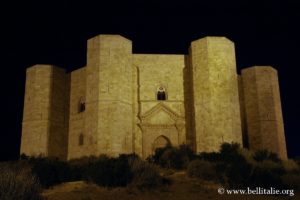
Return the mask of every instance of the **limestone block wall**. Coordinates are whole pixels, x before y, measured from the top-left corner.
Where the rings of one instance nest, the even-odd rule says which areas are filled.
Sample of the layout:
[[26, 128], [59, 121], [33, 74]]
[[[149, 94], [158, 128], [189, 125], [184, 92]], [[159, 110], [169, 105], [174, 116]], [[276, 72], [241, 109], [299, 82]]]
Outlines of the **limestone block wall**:
[[86, 149], [90, 145], [89, 136], [84, 130], [85, 111], [81, 112], [79, 106], [81, 101], [85, 102], [86, 97], [86, 67], [70, 72], [70, 82], [71, 86], [70, 95], [70, 109], [69, 113], [68, 113], [70, 117], [69, 122], [69, 133], [68, 144], [69, 142], [68, 151], [68, 159], [70, 159], [85, 156], [86, 154]]
[[156, 101], [156, 94], [158, 86], [164, 86], [167, 90], [167, 100], [174, 101], [183, 101], [183, 70], [185, 66], [185, 60], [184, 55], [172, 55], [150, 54], [133, 54], [133, 64], [139, 68], [139, 91], [140, 101]]
[[[172, 145], [178, 145], [186, 142], [185, 124], [184, 87], [183, 83], [184, 79], [183, 73], [185, 66], [185, 55], [168, 55], [146, 54], [133, 54], [133, 64], [137, 69], [137, 86], [138, 84], [137, 92], [138, 106], [136, 115], [140, 118], [143, 118], [145, 114], [155, 108], [158, 104], [163, 103], [169, 110], [182, 118], [181, 120], [169, 121], [172, 123], [172, 127], [166, 127], [160, 126], [169, 120], [169, 115], [163, 112], [157, 111], [153, 117], [157, 121], [141, 121], [137, 120], [134, 144], [135, 144], [135, 150], [141, 155], [142, 148], [144, 152], [143, 157], [148, 156], [152, 151], [151, 147], [159, 133], [163, 134], [171, 140]], [[161, 101], [157, 99], [157, 92], [159, 87], [163, 87], [166, 91], [166, 100]], [[149, 123], [156, 126], [151, 127], [147, 126], [143, 126], [143, 123]], [[175, 128], [176, 124], [181, 127]], [[144, 140], [145, 145], [142, 144]], [[142, 124], [142, 130], [140, 129]]]
[[87, 64], [86, 71], [86, 106], [84, 126], [84, 130], [89, 136], [91, 142], [88, 154], [105, 154], [114, 156], [120, 153], [128, 153], [133, 151], [132, 146], [132, 102], [133, 98], [132, 77], [132, 42], [118, 35], [100, 35], [88, 40]]
[[26, 74], [26, 82], [22, 130], [21, 153], [34, 156], [40, 155], [57, 157], [61, 159], [66, 159], [67, 153], [67, 146], [68, 118], [65, 114], [68, 110], [68, 78], [66, 75], [64, 70], [50, 65], [35, 65], [35, 66], [28, 68]]
[[138, 124], [140, 124], [139, 111], [139, 83], [139, 68], [135, 65], [133, 64], [134, 62], [134, 56], [133, 54], [132, 60], [132, 76], [133, 74], [132, 83], [133, 94], [132, 99], [132, 144], [133, 152], [141, 157], [142, 157], [142, 131]]
[[240, 112], [238, 90], [238, 83], [236, 71], [235, 51], [233, 43], [224, 37], [206, 37], [192, 42], [190, 55], [193, 81], [193, 105], [195, 121], [196, 152], [208, 151], [218, 151], [222, 142], [235, 142], [242, 143]]
[[[242, 143], [252, 150], [267, 149], [279, 154], [282, 159], [287, 157], [277, 73], [272, 67], [254, 67], [242, 70], [242, 75], [238, 76], [236, 72], [235, 50], [233, 42], [223, 37], [207, 37], [191, 42], [189, 55], [132, 54], [132, 41], [118, 35], [100, 35], [87, 40], [87, 65], [68, 74], [62, 69], [49, 65], [36, 65], [27, 69], [22, 130], [21, 152], [30, 155], [54, 156], [63, 159], [70, 159], [84, 156], [104, 154], [111, 156], [116, 156], [122, 153], [130, 153], [134, 152], [145, 158], [154, 152], [154, 146], [169, 143], [175, 146], [182, 144], [188, 144], [197, 152], [205, 152], [218, 151], [222, 142], [235, 142]], [[165, 92], [166, 100], [157, 100], [157, 93], [161, 86]], [[85, 110], [81, 112], [79, 108], [81, 102], [85, 103]]]
[[277, 72], [274, 68], [266, 66], [254, 66], [256, 67], [247, 68], [242, 70], [242, 81], [244, 93], [245, 105], [249, 144], [250, 149], [256, 151], [254, 150], [266, 149], [277, 153], [281, 158], [286, 159], [287, 157], [282, 114], [281, 107], [280, 93], [279, 88]]
[[245, 104], [244, 93], [242, 79], [241, 75], [238, 75], [238, 84], [239, 98], [240, 106], [241, 124], [242, 131], [243, 147], [244, 147], [248, 148], [249, 146], [248, 138], [247, 127], [246, 117], [245, 110]]
[[[183, 76], [184, 82], [183, 80], [184, 90], [184, 98], [185, 116], [185, 120], [186, 144], [194, 151], [196, 151], [196, 145], [195, 124], [194, 108], [193, 101], [194, 103], [193, 96], [194, 98], [193, 91], [193, 77], [191, 65], [191, 60], [189, 55], [185, 55], [185, 67], [183, 71]], [[189, 51], [191, 51], [190, 48]]]
[[64, 69], [60, 68], [52, 67], [52, 80], [50, 102], [50, 127], [49, 132], [50, 134], [48, 146], [48, 152], [50, 156], [56, 157], [65, 160], [67, 159], [68, 143], [68, 139], [69, 117], [69, 90], [70, 92], [69, 83], [70, 80]]
[[[160, 102], [164, 103], [181, 116], [185, 116], [184, 103], [184, 99], [183, 72], [185, 65], [184, 55], [166, 55], [144, 54], [133, 54], [133, 64], [139, 68], [139, 84], [138, 82], [139, 93], [140, 115], [142, 115]], [[165, 87], [167, 95], [167, 99], [164, 101], [157, 101], [157, 90], [159, 86]]]

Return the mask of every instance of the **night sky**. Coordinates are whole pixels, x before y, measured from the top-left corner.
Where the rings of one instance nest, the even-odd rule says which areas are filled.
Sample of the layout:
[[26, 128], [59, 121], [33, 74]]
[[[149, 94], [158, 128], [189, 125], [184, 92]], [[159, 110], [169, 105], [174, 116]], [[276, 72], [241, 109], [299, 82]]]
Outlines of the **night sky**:
[[85, 66], [86, 60], [86, 40], [99, 34], [119, 34], [133, 41], [133, 53], [187, 54], [190, 42], [205, 36], [225, 36], [235, 42], [238, 73], [243, 68], [255, 65], [270, 65], [278, 70], [288, 153], [290, 157], [300, 156], [299, 140], [300, 112], [300, 77], [300, 32], [298, 28], [300, 20], [300, 7], [295, 0], [262, 0], [258, 1], [248, 0], [231, 1], [227, 0], [201, 0], [195, 1], [181, 0], [165, 1], [146, 0], [116, 1], [109, 0], [101, 1], [84, 1], [80, 3], [62, 0], [58, 2], [54, 1], [12, 1], [8, 4], [1, 4], [1, 46], [1, 119], [0, 160], [6, 160], [17, 159], [19, 154], [25, 82], [25, 69], [37, 63], [43, 63], [54, 64], [70, 71]]

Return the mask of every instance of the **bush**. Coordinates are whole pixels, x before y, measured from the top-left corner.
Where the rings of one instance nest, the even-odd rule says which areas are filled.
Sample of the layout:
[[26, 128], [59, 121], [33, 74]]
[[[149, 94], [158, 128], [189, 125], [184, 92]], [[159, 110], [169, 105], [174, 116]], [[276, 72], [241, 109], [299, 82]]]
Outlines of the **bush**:
[[197, 178], [205, 180], [217, 180], [217, 174], [215, 169], [215, 165], [207, 161], [197, 159], [190, 162], [188, 166], [187, 171], [188, 176]]
[[219, 176], [219, 178], [222, 183], [227, 184], [232, 187], [241, 187], [249, 185], [249, 180], [251, 175], [252, 169], [252, 165], [247, 162], [243, 157], [239, 157], [241, 158], [237, 160], [229, 163], [223, 162], [218, 163], [216, 169], [217, 167], [217, 172]]
[[198, 157], [201, 160], [203, 160], [211, 162], [217, 162], [221, 160], [220, 153], [216, 152], [201, 152]]
[[240, 150], [240, 145], [237, 143], [223, 143], [221, 146], [220, 153], [220, 157], [221, 161], [229, 163], [236, 163], [241, 161], [245, 161], [245, 158], [241, 155]]
[[159, 162], [160, 166], [167, 168], [181, 169], [183, 166], [184, 162], [187, 162], [183, 160], [182, 159], [180, 153], [177, 148], [171, 148], [164, 151], [164, 152], [159, 159]]
[[101, 186], [115, 187], [118, 186], [125, 186], [129, 184], [132, 180], [133, 175], [132, 170], [129, 165], [129, 161], [133, 159], [137, 159], [139, 157], [134, 154], [124, 155], [119, 156], [118, 158], [111, 158], [107, 156], [103, 155], [97, 157], [93, 156], [87, 157], [83, 157], [78, 159], [74, 159], [68, 162], [64, 162], [53, 158], [37, 157], [38, 158], [32, 157], [22, 156], [22, 159], [26, 159], [20, 161], [28, 163], [31, 167], [32, 173], [37, 176], [42, 186], [49, 187], [63, 182], [83, 180], [93, 182]]
[[41, 200], [42, 198], [40, 194], [41, 190], [40, 184], [39, 183], [36, 177], [31, 174], [30, 168], [29, 166], [25, 167], [24, 164], [22, 168], [21, 169], [18, 165], [4, 164], [2, 163], [0, 166], [0, 199], [3, 200]]
[[149, 161], [159, 165], [162, 167], [166, 168], [181, 169], [186, 169], [189, 162], [195, 158], [196, 157], [195, 155], [189, 147], [185, 145], [182, 145], [178, 148], [170, 146], [167, 146], [163, 148], [159, 148], [155, 150], [155, 154], [147, 159]]
[[252, 165], [255, 165], [257, 163], [253, 157], [253, 152], [248, 149], [244, 148], [240, 148], [238, 152], [241, 156], [243, 156], [248, 163]]
[[298, 165], [300, 169], [300, 156], [293, 158], [293, 159]]
[[299, 172], [299, 165], [293, 160], [283, 160], [282, 163], [283, 167], [286, 172]]
[[281, 164], [270, 160], [266, 160], [259, 163], [254, 167], [250, 182], [252, 186], [259, 187], [282, 187], [281, 176], [285, 173], [284, 169]]
[[[183, 155], [190, 161], [194, 160], [194, 158], [195, 160], [197, 156], [195, 154], [192, 150], [188, 145], [180, 145], [179, 148], [179, 152]], [[187, 165], [186, 166], [187, 168]]]
[[32, 173], [37, 177], [39, 181], [42, 186], [47, 188], [51, 186], [56, 185], [63, 182], [70, 181], [70, 175], [71, 177], [69, 164], [67, 162], [61, 161], [55, 158], [36, 157], [30, 157], [29, 159], [28, 157], [28, 162], [31, 166]]
[[166, 147], [158, 148], [155, 149], [154, 155], [149, 156], [146, 160], [152, 163], [159, 164], [159, 161], [161, 157], [165, 151], [173, 148], [172, 146], [168, 145]]
[[274, 162], [281, 162], [281, 161], [276, 153], [270, 152], [267, 150], [259, 150], [255, 152], [253, 157], [257, 162], [261, 162], [266, 160], [270, 160]]
[[[247, 187], [276, 187], [278, 188], [286, 186], [298, 188], [294, 185], [299, 184], [299, 165], [294, 160], [280, 160], [277, 154], [264, 150], [255, 151], [254, 153], [245, 149], [241, 149], [239, 144], [235, 143], [223, 143], [219, 152], [209, 152], [211, 153], [203, 152], [198, 157], [203, 161], [209, 161], [214, 163], [216, 175], [220, 182], [229, 186], [238, 188]], [[205, 168], [210, 168], [208, 163], [204, 163], [200, 164], [200, 161], [192, 161], [188, 168], [188, 174], [193, 177], [201, 177], [202, 179], [211, 180], [211, 178], [205, 178], [207, 169]], [[293, 177], [289, 174], [294, 174], [294, 177]]]
[[130, 185], [139, 189], [150, 189], [155, 188], [163, 184], [163, 179], [160, 175], [158, 170], [156, 166], [150, 163], [137, 159], [131, 161], [130, 165], [132, 170], [133, 176], [133, 177], [132, 181]]
[[216, 170], [220, 181], [224, 184], [226, 184], [232, 187], [241, 187], [247, 185], [250, 175], [251, 175], [252, 165], [247, 162], [246, 158], [242, 155], [240, 145], [236, 143], [223, 143], [221, 146], [218, 160], [219, 160], [216, 164]]
[[97, 160], [102, 159], [108, 159], [108, 157], [104, 155], [100, 155], [99, 157], [93, 156], [86, 156], [79, 158], [73, 159], [68, 162], [69, 163], [70, 171], [70, 180], [73, 181], [84, 180], [88, 180], [87, 168], [97, 161]]
[[95, 183], [98, 185], [103, 186], [113, 187], [118, 186], [126, 186], [132, 179], [132, 173], [128, 162], [128, 158], [125, 156], [120, 156], [119, 158], [115, 158], [101, 157], [94, 162], [91, 163], [87, 166], [86, 171], [86, 179]]
[[282, 184], [287, 188], [291, 188], [295, 190], [300, 191], [300, 174], [298, 173], [288, 173], [281, 176], [281, 178]]

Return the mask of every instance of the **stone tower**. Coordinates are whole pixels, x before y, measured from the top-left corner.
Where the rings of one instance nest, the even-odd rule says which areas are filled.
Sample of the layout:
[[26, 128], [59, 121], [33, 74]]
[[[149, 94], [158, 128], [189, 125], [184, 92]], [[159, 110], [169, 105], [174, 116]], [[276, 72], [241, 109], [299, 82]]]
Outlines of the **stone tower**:
[[151, 54], [140, 54], [132, 53], [132, 41], [118, 35], [99, 35], [87, 40], [87, 62], [86, 66], [66, 74], [63, 69], [49, 65], [36, 65], [27, 69], [22, 134], [21, 153], [34, 156], [39, 155], [59, 157], [61, 159], [72, 159], [84, 156], [105, 154], [111, 156], [115, 156], [125, 153], [135, 153], [145, 158], [154, 153], [155, 149], [170, 144], [177, 147], [183, 144], [190, 145], [195, 152], [207, 152], [218, 151], [223, 142], [236, 142], [241, 144], [247, 139], [250, 149], [254, 150], [265, 149], [278, 153], [281, 158], [286, 158], [286, 149], [278, 83], [276, 70], [270, 67], [253, 67], [242, 70], [242, 75], [237, 78], [234, 43], [224, 37], [207, 37], [191, 42], [189, 55]]
[[26, 70], [26, 83], [22, 129], [21, 152], [30, 155], [40, 155], [53, 157], [57, 157], [61, 159], [66, 159], [68, 143], [67, 144], [68, 132], [68, 111], [69, 107], [68, 90], [68, 76], [66, 75], [64, 70], [50, 65], [36, 65]]
[[[68, 159], [88, 155], [94, 155], [105, 154], [113, 156], [123, 153], [132, 153], [132, 90], [132, 67], [131, 63], [132, 49], [132, 42], [118, 35], [100, 35], [89, 40], [87, 46], [87, 65], [84, 71], [78, 73], [77, 77], [74, 77], [75, 81], [73, 83], [71, 77], [71, 86], [76, 85], [76, 83], [78, 88], [83, 87], [74, 93], [77, 99], [74, 98], [75, 106], [75, 113], [80, 121], [80, 124], [76, 119], [70, 122], [69, 152]], [[85, 112], [76, 112], [76, 107], [82, 99], [85, 103]], [[76, 80], [84, 79], [78, 84]], [[71, 101], [73, 94], [71, 88]], [[75, 94], [81, 91], [81, 94]]]
[[244, 97], [244, 102], [245, 109], [248, 140], [249, 144], [249, 148], [253, 150], [266, 149], [276, 153], [283, 159], [287, 158], [286, 146], [284, 132], [280, 95], [277, 72], [273, 67], [258, 66], [247, 68], [242, 70], [242, 82]]
[[192, 75], [193, 101], [192, 103], [194, 116], [195, 148], [196, 152], [209, 151], [218, 151], [222, 142], [233, 142], [242, 143], [242, 138], [240, 112], [238, 90], [238, 83], [236, 70], [235, 51], [233, 42], [224, 37], [206, 37], [192, 42], [190, 50], [191, 68]]

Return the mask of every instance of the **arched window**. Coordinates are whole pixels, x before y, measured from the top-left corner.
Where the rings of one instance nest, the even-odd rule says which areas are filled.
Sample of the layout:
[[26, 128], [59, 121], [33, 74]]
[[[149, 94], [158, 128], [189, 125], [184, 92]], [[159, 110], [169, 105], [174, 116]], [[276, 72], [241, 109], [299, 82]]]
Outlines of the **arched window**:
[[158, 91], [157, 94], [157, 100], [166, 100], [166, 95], [164, 91], [160, 92], [162, 91]]
[[84, 138], [83, 134], [80, 134], [78, 140], [78, 145], [81, 146], [84, 144]]
[[80, 98], [78, 106], [78, 113], [80, 113], [85, 111], [85, 103], [83, 99], [84, 98]]
[[157, 91], [157, 100], [166, 100], [167, 98], [165, 88], [160, 86]]

